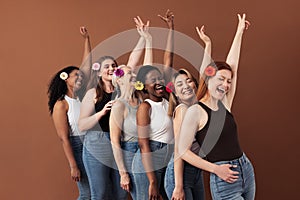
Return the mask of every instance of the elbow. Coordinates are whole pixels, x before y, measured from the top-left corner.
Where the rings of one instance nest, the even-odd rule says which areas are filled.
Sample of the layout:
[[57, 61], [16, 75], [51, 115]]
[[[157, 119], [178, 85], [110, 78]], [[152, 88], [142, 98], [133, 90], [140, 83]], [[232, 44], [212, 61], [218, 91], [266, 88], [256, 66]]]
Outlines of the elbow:
[[187, 149], [187, 148], [182, 145], [179, 145], [177, 149], [178, 155], [177, 153], [178, 157], [179, 157], [184, 160], [185, 160]]
[[83, 120], [79, 120], [78, 123], [78, 127], [79, 131], [83, 132], [81, 131], [87, 131], [86, 127], [85, 127], [83, 122], [81, 121]]

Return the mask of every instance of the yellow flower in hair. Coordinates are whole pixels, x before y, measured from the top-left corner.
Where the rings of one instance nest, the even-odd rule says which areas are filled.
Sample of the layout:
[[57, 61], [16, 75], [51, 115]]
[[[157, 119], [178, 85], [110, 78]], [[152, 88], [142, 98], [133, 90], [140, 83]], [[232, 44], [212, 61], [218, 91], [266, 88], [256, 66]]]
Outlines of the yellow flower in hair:
[[138, 81], [136, 81], [135, 85], [134, 85], [136, 90], [143, 90], [144, 86], [142, 82]]
[[68, 74], [66, 72], [62, 72], [60, 73], [60, 77], [62, 80], [66, 80], [68, 78]]

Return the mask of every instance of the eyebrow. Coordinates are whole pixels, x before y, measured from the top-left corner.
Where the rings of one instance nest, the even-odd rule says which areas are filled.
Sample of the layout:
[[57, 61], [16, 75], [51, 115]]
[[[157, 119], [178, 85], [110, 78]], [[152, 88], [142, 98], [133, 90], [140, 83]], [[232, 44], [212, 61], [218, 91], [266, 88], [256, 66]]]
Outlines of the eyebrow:
[[228, 78], [222, 75], [219, 75], [223, 78], [226, 79], [230, 79], [231, 80], [233, 78]]

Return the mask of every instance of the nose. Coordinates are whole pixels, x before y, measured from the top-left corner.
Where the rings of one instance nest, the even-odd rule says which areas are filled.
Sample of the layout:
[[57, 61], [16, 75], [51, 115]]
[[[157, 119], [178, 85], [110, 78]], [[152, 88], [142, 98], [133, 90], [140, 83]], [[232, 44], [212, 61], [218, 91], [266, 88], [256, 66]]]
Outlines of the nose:
[[189, 89], [190, 87], [190, 85], [184, 82], [183, 85], [184, 90], [185, 89]]
[[229, 83], [225, 80], [222, 85], [227, 89], [229, 88], [230, 84], [231, 83]]
[[116, 68], [112, 65], [109, 65], [109, 70], [114, 70]]

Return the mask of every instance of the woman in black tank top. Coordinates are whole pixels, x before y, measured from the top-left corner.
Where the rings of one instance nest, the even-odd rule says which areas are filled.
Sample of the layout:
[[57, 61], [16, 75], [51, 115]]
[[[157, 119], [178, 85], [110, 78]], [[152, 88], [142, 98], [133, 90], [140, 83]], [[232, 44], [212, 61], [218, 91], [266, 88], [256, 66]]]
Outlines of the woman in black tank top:
[[[236, 88], [237, 72], [241, 44], [243, 32], [249, 24], [244, 13], [243, 16], [238, 15], [239, 21], [236, 34], [234, 38], [232, 46], [225, 62], [214, 62], [209, 64], [200, 80], [197, 96], [200, 102], [192, 106], [187, 110], [180, 133], [178, 150], [183, 159], [192, 165], [212, 173], [211, 174], [210, 181], [211, 192], [213, 199], [254, 199], [255, 193], [255, 187], [254, 172], [251, 163], [241, 149], [238, 140], [236, 124], [232, 114], [230, 112]], [[190, 146], [195, 138], [201, 147], [199, 155], [197, 155], [190, 150]]]

